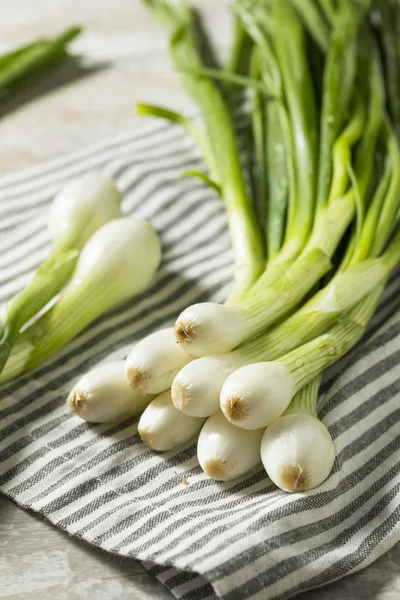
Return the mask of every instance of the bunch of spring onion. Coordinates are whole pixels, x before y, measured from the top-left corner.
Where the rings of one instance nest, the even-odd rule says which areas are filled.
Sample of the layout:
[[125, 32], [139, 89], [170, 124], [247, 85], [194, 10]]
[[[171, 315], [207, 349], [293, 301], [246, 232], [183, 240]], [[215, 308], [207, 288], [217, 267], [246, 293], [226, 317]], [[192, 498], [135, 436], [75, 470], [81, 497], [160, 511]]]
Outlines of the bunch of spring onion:
[[48, 258], [43, 262], [29, 284], [3, 307], [0, 328], [0, 381], [4, 381], [33, 369], [50, 357], [103, 313], [132, 298], [148, 288], [158, 267], [161, 257], [160, 240], [149, 222], [121, 215], [121, 197], [113, 181], [95, 174], [89, 174], [66, 185], [56, 196], [51, 206], [49, 216], [49, 229], [52, 245]]
[[[400, 51], [398, 22], [383, 1], [374, 3], [374, 23], [370, 1], [239, 0], [232, 5], [236, 19], [233, 49], [225, 69], [210, 68], [202, 56], [203, 44], [191, 10], [182, 0], [145, 0], [170, 33], [172, 64], [181, 73], [183, 85], [196, 103], [202, 116], [203, 127], [168, 109], [140, 104], [139, 112], [169, 119], [184, 126], [202, 150], [208, 173], [194, 172], [218, 191], [226, 208], [234, 258], [234, 280], [231, 294], [224, 304], [206, 303], [191, 306], [178, 316], [175, 326], [154, 333], [137, 344], [127, 357], [123, 379], [135, 393], [157, 396], [146, 406], [138, 425], [139, 434], [151, 449], [166, 451], [198, 437], [198, 460], [205, 473], [217, 480], [229, 480], [249, 472], [262, 462], [270, 478], [284, 491], [304, 491], [320, 485], [329, 475], [335, 456], [332, 438], [317, 416], [318, 391], [323, 371], [347, 352], [361, 338], [375, 310], [390, 273], [400, 261], [400, 176], [399, 117], [395, 100], [400, 81], [395, 61]], [[244, 158], [238, 150], [242, 142], [234, 127], [236, 87], [246, 88], [251, 97], [250, 124]]]

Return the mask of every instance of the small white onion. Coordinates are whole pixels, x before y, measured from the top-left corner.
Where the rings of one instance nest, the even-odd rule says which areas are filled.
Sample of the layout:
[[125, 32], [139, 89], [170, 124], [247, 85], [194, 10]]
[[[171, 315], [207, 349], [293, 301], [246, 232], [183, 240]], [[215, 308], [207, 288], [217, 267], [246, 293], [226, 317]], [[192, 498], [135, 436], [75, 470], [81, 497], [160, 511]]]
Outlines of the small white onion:
[[177, 410], [172, 402], [170, 391], [169, 389], [152, 401], [145, 410], [141, 416], [138, 427], [138, 431], [143, 441], [149, 448], [160, 451], [166, 451], [171, 450], [189, 441], [197, 435], [205, 420], [188, 416]]
[[[139, 220], [133, 217], [127, 217], [108, 222], [102, 226], [88, 241], [81, 252], [75, 272], [67, 289], [69, 293], [76, 294], [76, 289], [82, 286], [85, 290], [93, 288], [96, 294], [101, 293], [97, 288], [100, 281], [107, 286], [103, 294], [109, 306], [122, 302], [138, 294], [147, 288], [153, 278], [161, 258], [161, 250], [160, 241], [157, 234], [148, 221], [144, 220]], [[109, 286], [105, 283], [109, 278]]]
[[221, 390], [226, 378], [242, 364], [245, 359], [238, 354], [234, 353], [229, 354], [201, 357], [191, 362], [182, 368], [174, 379], [171, 389], [172, 399], [176, 407], [184, 413], [188, 415], [200, 417], [206, 417], [214, 413], [219, 410], [219, 403]]
[[241, 367], [231, 374], [226, 380], [221, 391], [220, 406], [223, 413], [228, 420], [237, 426], [246, 429], [256, 429], [266, 426], [281, 415], [289, 405], [295, 393], [295, 380], [285, 365], [277, 361], [255, 363]]
[[147, 405], [151, 399], [151, 395], [146, 397], [130, 388], [126, 381], [124, 373], [125, 367], [124, 361], [114, 361], [95, 368], [84, 375], [74, 386], [67, 399], [69, 407], [75, 414], [89, 422], [100, 423], [117, 421], [140, 413]]
[[113, 181], [105, 177], [91, 173], [73, 181], [65, 186], [55, 197], [50, 207], [49, 222], [49, 228], [53, 241], [61, 245], [80, 249], [93, 234], [97, 230], [106, 223], [121, 216], [120, 204], [122, 199]]
[[295, 413], [282, 416], [269, 426], [266, 430], [261, 443], [261, 457], [265, 470], [274, 483], [280, 488], [289, 492], [301, 492], [317, 487], [329, 476], [335, 459], [335, 450], [333, 442], [328, 430], [317, 418], [309, 414], [301, 413]]
[[216, 303], [206, 302], [193, 305], [184, 310], [179, 316], [175, 325], [175, 335], [185, 352], [194, 357], [198, 357], [228, 352], [238, 345], [242, 339], [247, 337], [246, 319], [240, 308], [233, 306], [223, 305]]
[[175, 376], [183, 366], [187, 364], [191, 359], [181, 348], [175, 337], [173, 328], [167, 328], [155, 332], [141, 340], [130, 352], [126, 360], [126, 376], [130, 386], [134, 389], [144, 393], [158, 394], [170, 388], [173, 380]]
[[249, 431], [236, 427], [227, 421], [220, 411], [208, 418], [200, 433], [197, 449], [198, 460], [204, 472], [213, 479], [227, 481], [237, 478], [249, 471], [261, 462], [260, 445], [264, 429]]

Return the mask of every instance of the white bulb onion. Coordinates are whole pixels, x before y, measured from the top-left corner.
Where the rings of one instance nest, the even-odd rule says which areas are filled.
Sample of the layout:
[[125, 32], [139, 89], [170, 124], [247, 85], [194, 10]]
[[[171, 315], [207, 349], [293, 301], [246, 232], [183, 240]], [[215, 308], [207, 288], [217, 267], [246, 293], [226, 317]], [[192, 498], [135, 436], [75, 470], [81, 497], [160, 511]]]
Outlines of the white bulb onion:
[[119, 421], [138, 414], [144, 410], [152, 398], [151, 396], [145, 396], [131, 389], [125, 378], [125, 361], [114, 361], [97, 367], [88, 372], [75, 384], [68, 397], [67, 402], [70, 408], [75, 414], [89, 422], [99, 423]]
[[269, 426], [265, 431], [261, 444], [261, 457], [265, 470], [274, 483], [280, 488], [289, 492], [299, 492], [308, 490], [319, 486], [329, 475], [335, 459], [335, 448], [331, 437], [327, 429], [314, 415], [297, 413], [282, 416]]
[[155, 332], [141, 340], [130, 352], [126, 360], [126, 377], [131, 387], [145, 393], [158, 394], [170, 388], [174, 378], [181, 368], [191, 360], [189, 356], [184, 352], [175, 338], [173, 328], [167, 328]]
[[56, 245], [64, 249], [65, 247], [81, 249], [91, 236], [104, 224], [121, 216], [120, 204], [122, 199], [113, 181], [105, 177], [91, 173], [73, 181], [65, 186], [55, 197], [50, 208], [49, 221], [49, 229], [53, 240]]
[[193, 439], [199, 432], [205, 420], [188, 416], [176, 409], [172, 402], [171, 397], [170, 390], [167, 390], [152, 401], [147, 407], [141, 416], [138, 427], [138, 431], [143, 441], [149, 448], [160, 451], [166, 451], [171, 450]]
[[240, 427], [247, 429], [256, 429], [266, 426], [282, 414], [290, 403], [295, 393], [295, 381], [286, 366], [278, 362], [261, 362], [244, 366], [238, 369], [227, 378], [221, 391], [220, 404], [222, 412], [229, 421]]
[[228, 352], [237, 345], [236, 340], [247, 337], [247, 321], [238, 307], [209, 302], [193, 305], [182, 312], [177, 319], [175, 326], [175, 335], [182, 347], [190, 356], [197, 357]]
[[207, 419], [199, 435], [197, 450], [197, 454], [200, 465], [205, 473], [213, 479], [224, 481], [228, 481], [239, 477], [261, 463], [260, 445], [264, 430], [250, 431], [240, 429], [229, 423], [220, 411]]
[[238, 353], [229, 353], [227, 354], [202, 357], [190, 362], [180, 370], [173, 381], [171, 389], [172, 399], [176, 407], [184, 413], [188, 415], [200, 417], [206, 417], [214, 413], [219, 410], [219, 401], [221, 389], [227, 377], [240, 366], [241, 366], [246, 359]]
[[161, 259], [161, 253], [160, 240], [149, 222], [145, 220], [139, 220], [133, 217], [126, 217], [109, 222], [99, 229], [90, 239], [84, 247], [79, 258], [77, 266], [66, 292], [77, 294], [77, 290], [84, 289], [86, 294], [95, 286], [98, 294], [97, 286], [101, 282], [103, 287], [101, 294], [104, 299], [113, 304], [122, 302], [138, 294], [148, 287], [157, 269]]
[[22, 343], [29, 339], [32, 343], [32, 350], [26, 364], [19, 367], [24, 371], [32, 369], [61, 347], [102, 314], [108, 310], [133, 297], [147, 288], [153, 278], [160, 261], [161, 253], [159, 238], [149, 222], [129, 217], [114, 220], [106, 224], [96, 232], [82, 250], [74, 274], [54, 306], [20, 336]]

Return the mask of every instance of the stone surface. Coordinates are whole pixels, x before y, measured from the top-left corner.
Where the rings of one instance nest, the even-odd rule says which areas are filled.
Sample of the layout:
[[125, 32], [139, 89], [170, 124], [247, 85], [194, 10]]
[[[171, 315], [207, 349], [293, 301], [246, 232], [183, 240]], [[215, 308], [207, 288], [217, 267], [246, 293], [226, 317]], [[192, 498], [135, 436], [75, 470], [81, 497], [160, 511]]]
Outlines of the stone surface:
[[[75, 150], [131, 125], [140, 119], [133, 114], [134, 101], [164, 102], [175, 107], [189, 108], [190, 104], [181, 90], [176, 74], [172, 72], [165, 50], [166, 37], [149, 16], [139, 0], [0, 0], [0, 52], [40, 35], [52, 35], [73, 23], [83, 24], [85, 32], [73, 45], [74, 51], [84, 57], [82, 70], [67, 68], [52, 77], [46, 86], [35, 86], [25, 98], [29, 102], [9, 104], [6, 115], [0, 115], [0, 174], [27, 167], [62, 153]], [[37, 516], [23, 510], [5, 498], [0, 497], [0, 598], [8, 599], [39, 598], [43, 600], [108, 599], [165, 600], [173, 597], [135, 561], [121, 559], [90, 547], [68, 536]], [[298, 600], [397, 600], [400, 596], [400, 545], [364, 570], [328, 586], [300, 595]], [[223, 52], [228, 43], [229, 19], [226, 0], [197, 0], [194, 4], [199, 6], [219, 52]]]

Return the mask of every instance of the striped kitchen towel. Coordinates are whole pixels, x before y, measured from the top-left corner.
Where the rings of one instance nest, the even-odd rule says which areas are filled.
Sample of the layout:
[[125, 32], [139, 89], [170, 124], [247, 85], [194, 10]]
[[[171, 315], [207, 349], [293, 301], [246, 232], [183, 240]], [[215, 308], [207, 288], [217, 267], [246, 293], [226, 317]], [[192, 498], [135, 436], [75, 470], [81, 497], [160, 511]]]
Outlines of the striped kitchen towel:
[[136, 340], [172, 321], [187, 304], [208, 299], [221, 300], [226, 296], [233, 270], [224, 208], [213, 192], [195, 179], [177, 179], [182, 171], [202, 164], [189, 138], [177, 127], [151, 122], [88, 149], [0, 179], [0, 295], [4, 302], [28, 282], [32, 272], [46, 256], [50, 243], [45, 221], [51, 199], [65, 182], [88, 171], [102, 171], [115, 179], [124, 196], [123, 211], [150, 219], [163, 240], [163, 264], [152, 287], [146, 294], [101, 318], [42, 367], [0, 388], [0, 490], [23, 506], [40, 513], [56, 525], [91, 544], [120, 555], [137, 558], [179, 598], [194, 600], [217, 597], [229, 600], [289, 598], [303, 590], [322, 585], [363, 568], [385, 552], [400, 539], [400, 312], [399, 308], [400, 274], [393, 276], [366, 336], [354, 350], [328, 372], [322, 389], [326, 399], [321, 416], [334, 438], [337, 456], [332, 474], [322, 486], [308, 493], [288, 495], [274, 487], [261, 468], [231, 483], [218, 483], [204, 476], [197, 462], [195, 444], [160, 455], [145, 448], [137, 434], [137, 418], [117, 425], [91, 425], [68, 413], [65, 399], [72, 385], [85, 371], [102, 361], [124, 357]]

